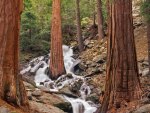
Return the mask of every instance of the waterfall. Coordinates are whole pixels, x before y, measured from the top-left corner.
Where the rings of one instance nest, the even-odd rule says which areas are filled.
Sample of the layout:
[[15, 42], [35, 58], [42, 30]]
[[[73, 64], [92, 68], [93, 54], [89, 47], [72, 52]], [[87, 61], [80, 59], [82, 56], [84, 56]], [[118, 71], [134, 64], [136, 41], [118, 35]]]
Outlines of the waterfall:
[[40, 87], [43, 86], [47, 88], [51, 91], [53, 91], [57, 92], [65, 86], [70, 85], [70, 86], [77, 82], [77, 81], [81, 80], [82, 82], [82, 84], [79, 91], [81, 96], [82, 97], [77, 98], [77, 99], [64, 96], [65, 99], [71, 103], [73, 109], [73, 113], [94, 113], [97, 109], [95, 105], [93, 103], [89, 101], [89, 102], [86, 101], [86, 97], [91, 93], [91, 89], [90, 88], [87, 84], [86, 82], [86, 78], [83, 78], [85, 77], [75, 75], [73, 71], [75, 66], [80, 63], [80, 60], [78, 58], [77, 60], [73, 58], [72, 59], [73, 54], [73, 50], [69, 47], [65, 45], [64, 44], [63, 49], [64, 62], [65, 68], [67, 73], [71, 73], [70, 74], [69, 78], [67, 75], [68, 74], [60, 76], [58, 79], [54, 81], [52, 80], [48, 77], [49, 73], [48, 74], [50, 67], [49, 69], [50, 59], [50, 54], [45, 56], [42, 56], [35, 58], [29, 62], [25, 69], [24, 69], [20, 72], [21, 74], [30, 73], [35, 74], [34, 79], [36, 85]]

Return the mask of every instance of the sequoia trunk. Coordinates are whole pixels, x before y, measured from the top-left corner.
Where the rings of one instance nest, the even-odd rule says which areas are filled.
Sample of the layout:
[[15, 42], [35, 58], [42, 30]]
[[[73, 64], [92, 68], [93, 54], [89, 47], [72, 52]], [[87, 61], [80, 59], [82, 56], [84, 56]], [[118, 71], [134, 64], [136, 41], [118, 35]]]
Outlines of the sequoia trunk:
[[101, 112], [102, 113], [106, 113], [109, 105], [110, 109], [113, 106], [117, 107], [121, 107], [121, 102], [125, 101], [128, 102], [134, 100], [139, 99], [141, 93], [139, 77], [138, 73], [137, 60], [135, 46], [133, 30], [132, 9], [132, 0], [115, 0], [116, 1], [112, 1], [108, 2], [111, 4], [109, 8], [109, 28], [108, 49], [108, 56], [106, 81], [104, 98], [102, 103]]
[[20, 21], [20, 16], [22, 9], [22, 4], [23, 6], [22, 0], [0, 0], [0, 98], [6, 101], [15, 105], [17, 105], [24, 108], [24, 109], [28, 110], [28, 103], [25, 88], [21, 79], [21, 77], [18, 73], [18, 63], [19, 39]]
[[103, 25], [103, 21], [102, 10], [102, 1], [101, 0], [97, 0], [97, 13], [98, 27], [98, 31], [99, 39], [105, 38], [104, 37]]
[[62, 36], [61, 21], [61, 3], [60, 1], [62, 0], [53, 0], [52, 16], [52, 21], [51, 36], [51, 49], [50, 64], [50, 68], [52, 76], [51, 77], [52, 79], [56, 79], [61, 75], [65, 73], [64, 63], [63, 58], [62, 43]]
[[76, 14], [77, 28], [77, 35], [78, 43], [78, 47], [81, 53], [83, 51], [84, 47], [82, 35], [81, 26], [80, 12], [80, 0], [76, 0]]

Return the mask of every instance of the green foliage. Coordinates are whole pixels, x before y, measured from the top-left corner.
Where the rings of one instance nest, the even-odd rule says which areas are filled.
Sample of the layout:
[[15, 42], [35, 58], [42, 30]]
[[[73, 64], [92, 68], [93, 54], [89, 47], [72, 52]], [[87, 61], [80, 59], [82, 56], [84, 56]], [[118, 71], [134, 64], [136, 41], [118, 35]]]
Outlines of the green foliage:
[[150, 0], [146, 0], [147, 1], [143, 1], [141, 4], [141, 12], [143, 16], [144, 16], [146, 20], [150, 22]]
[[[22, 52], [39, 53], [47, 53], [49, 52], [50, 44], [50, 29], [52, 13], [52, 0], [24, 0], [24, 7], [25, 7], [21, 17], [21, 34], [20, 32], [21, 38], [21, 50]], [[71, 1], [66, 0], [62, 0], [61, 7], [62, 20], [63, 40], [64, 44], [70, 44], [70, 42], [76, 39], [76, 23], [75, 4], [75, 0], [69, 0]], [[96, 14], [97, 8], [96, 10], [97, 6], [96, 0], [81, 0], [80, 3], [81, 18], [82, 22], [81, 22], [83, 27], [87, 27], [89, 24], [93, 23], [93, 15]], [[103, 6], [103, 11], [104, 19], [106, 16], [106, 10], [105, 6]], [[106, 0], [102, 0], [104, 5], [106, 1]]]

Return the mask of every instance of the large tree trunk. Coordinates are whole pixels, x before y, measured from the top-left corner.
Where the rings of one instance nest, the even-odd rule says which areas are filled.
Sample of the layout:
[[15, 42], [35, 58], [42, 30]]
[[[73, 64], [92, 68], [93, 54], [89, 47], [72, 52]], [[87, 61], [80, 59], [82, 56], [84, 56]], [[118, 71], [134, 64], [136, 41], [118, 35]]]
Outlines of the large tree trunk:
[[108, 105], [110, 109], [113, 106], [117, 107], [116, 108], [121, 106], [121, 102], [125, 101], [128, 102], [134, 100], [139, 99], [141, 93], [139, 76], [138, 73], [137, 60], [135, 46], [133, 30], [132, 9], [132, 0], [116, 0], [112, 2], [108, 2], [111, 4], [109, 8], [109, 28], [108, 49], [108, 55], [107, 70], [106, 81], [104, 98], [102, 103], [101, 112], [99, 113], [106, 113], [108, 109]]
[[76, 0], [76, 14], [77, 28], [77, 32], [78, 46], [79, 50], [81, 53], [84, 49], [83, 39], [82, 36], [81, 25], [80, 12], [80, 0]]
[[105, 38], [104, 37], [104, 33], [103, 26], [103, 22], [102, 9], [102, 1], [101, 0], [97, 0], [97, 13], [98, 27], [98, 31], [99, 39]]
[[20, 16], [22, 9], [22, 4], [23, 6], [22, 0], [0, 0], [0, 98], [8, 102], [21, 107], [24, 107], [24, 109], [28, 110], [28, 103], [25, 88], [21, 79], [21, 77], [18, 73], [18, 62], [19, 44], [19, 39], [20, 21]]
[[50, 64], [50, 68], [52, 76], [51, 77], [52, 79], [56, 79], [61, 75], [65, 73], [64, 63], [63, 58], [62, 43], [62, 36], [61, 21], [61, 5], [60, 0], [53, 0], [52, 16], [52, 21], [51, 36], [51, 49]]

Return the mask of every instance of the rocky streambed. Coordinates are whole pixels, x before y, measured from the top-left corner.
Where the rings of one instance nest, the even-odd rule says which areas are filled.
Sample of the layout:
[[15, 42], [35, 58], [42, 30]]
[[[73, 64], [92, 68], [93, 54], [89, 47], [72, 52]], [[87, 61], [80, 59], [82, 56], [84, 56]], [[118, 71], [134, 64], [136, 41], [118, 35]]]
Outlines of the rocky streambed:
[[[43, 100], [41, 97], [43, 96], [42, 91], [49, 93], [57, 94], [58, 97], [59, 95], [59, 99], [65, 101], [65, 104], [57, 103], [56, 102], [55, 106], [61, 108], [64, 112], [73, 113], [95, 113], [97, 109], [100, 105], [98, 103], [98, 99], [99, 99], [96, 93], [95, 92], [95, 96], [92, 92], [94, 88], [94, 86], [90, 85], [89, 82], [92, 79], [88, 76], [75, 75], [79, 72], [83, 72], [83, 68], [81, 68], [81, 62], [79, 59], [75, 59], [71, 56], [73, 56], [73, 49], [67, 46], [63, 46], [64, 63], [67, 74], [61, 76], [56, 80], [55, 81], [51, 79], [50, 78], [50, 73], [49, 67], [50, 61], [49, 59], [50, 55], [41, 56], [34, 59], [29, 62], [23, 69], [20, 73], [23, 77], [28, 79], [28, 81], [32, 81], [32, 85], [33, 83], [37, 88], [36, 90], [35, 88], [33, 92], [30, 91], [32, 89], [29, 89], [28, 98], [32, 100], [33, 98], [43, 104]], [[50, 100], [48, 99], [52, 97], [47, 97], [47, 99], [44, 99], [44, 101]], [[33, 101], [31, 104], [35, 104]], [[101, 93], [101, 91], [98, 92]]]

